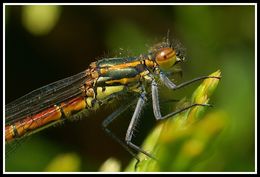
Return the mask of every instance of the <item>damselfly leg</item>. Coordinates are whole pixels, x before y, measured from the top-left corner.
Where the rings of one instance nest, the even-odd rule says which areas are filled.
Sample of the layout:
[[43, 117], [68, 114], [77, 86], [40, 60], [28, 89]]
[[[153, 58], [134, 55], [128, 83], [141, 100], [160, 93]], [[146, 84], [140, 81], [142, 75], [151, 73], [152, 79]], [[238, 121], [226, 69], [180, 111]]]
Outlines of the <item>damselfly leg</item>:
[[[166, 119], [184, 111], [192, 107], [197, 106], [212, 106], [209, 104], [203, 104], [195, 103], [191, 105], [186, 107], [179, 110], [177, 110], [164, 116], [161, 115], [160, 107], [159, 102], [158, 87], [156, 81], [153, 79], [151, 86], [152, 94], [152, 99], [154, 115], [157, 120], [161, 120]], [[175, 90], [191, 84], [192, 83], [209, 78], [215, 78], [220, 79], [220, 77], [209, 76], [205, 76], [199, 77], [183, 83], [179, 85], [175, 85], [164, 73], [160, 73], [160, 78], [163, 83], [170, 89]]]
[[140, 96], [137, 103], [134, 113], [131, 119], [131, 121], [128, 127], [126, 135], [125, 140], [127, 144], [128, 145], [132, 148], [139, 152], [141, 152], [151, 158], [156, 160], [156, 158], [152, 155], [142, 149], [136, 145], [131, 142], [133, 134], [134, 129], [140, 116], [141, 110], [142, 110], [145, 103], [147, 99], [145, 95], [145, 92], [143, 92]]
[[[139, 152], [141, 152], [151, 158], [155, 160], [158, 160], [154, 156], [139, 147], [131, 142], [134, 128], [140, 116], [140, 113], [147, 99], [146, 97], [146, 93], [144, 91], [140, 96], [137, 103], [134, 114], [133, 115], [127, 131], [125, 140], [127, 144], [128, 145], [132, 148]], [[161, 116], [161, 114], [159, 106], [159, 102], [158, 87], [156, 82], [153, 78], [151, 85], [152, 95], [153, 109], [155, 118], [158, 120], [166, 119], [182, 112], [186, 110], [195, 106], [212, 106], [209, 104], [203, 104], [195, 103], [189, 106], [182, 109], [180, 109], [168, 114], [165, 116]], [[208, 78], [220, 78], [216, 77], [205, 76], [197, 78], [196, 78], [190, 81], [184, 83], [177, 86], [173, 83], [164, 75], [163, 76], [163, 80], [162, 80], [166, 86], [166, 84], [173, 86], [174, 85], [173, 91], [175, 89], [177, 89], [186, 86], [196, 81], [197, 81]], [[167, 83], [166, 83], [163, 81], [167, 81]]]
[[178, 85], [174, 84], [162, 71], [160, 74], [160, 79], [167, 88], [174, 90], [178, 89], [191, 84], [197, 81], [204, 80], [204, 79], [213, 78], [219, 79], [222, 77], [210, 76], [204, 76], [198, 77], [188, 81], [182, 83]]
[[124, 142], [115, 135], [112, 131], [108, 129], [108, 125], [110, 124], [117, 118], [125, 111], [135, 103], [137, 101], [134, 101], [129, 104], [124, 105], [119, 108], [105, 119], [102, 123], [102, 127], [105, 132], [121, 145], [135, 158], [136, 158], [137, 161], [139, 161], [139, 159], [136, 154], [136, 153], [133, 152], [132, 149], [129, 148], [125, 142]]
[[[118, 110], [113, 113], [108, 117], [104, 120], [102, 125], [105, 131], [114, 139], [128, 151], [137, 161], [136, 165], [136, 167], [139, 162], [140, 161], [136, 154], [131, 150], [133, 149], [138, 152], [141, 152], [147, 156], [155, 160], [158, 160], [154, 156], [133, 143], [132, 140], [134, 129], [137, 123], [140, 116], [140, 114], [144, 106], [147, 99], [146, 97], [146, 93], [147, 92], [143, 91], [140, 96], [137, 102], [134, 113], [129, 124], [124, 142], [121, 140], [112, 132], [107, 128], [109, 124], [113, 122], [117, 117], [125, 111], [137, 101], [134, 101], [130, 103], [131, 104], [121, 106]], [[175, 111], [164, 116], [162, 116], [160, 111], [159, 100], [158, 87], [156, 82], [154, 78], [152, 77], [151, 87], [152, 95], [152, 100], [154, 115], [157, 120], [161, 120], [166, 119], [182, 112], [186, 110], [195, 106], [212, 106], [209, 104], [203, 104], [195, 103], [191, 105], [181, 109]], [[215, 78], [220, 79], [220, 77], [209, 76], [205, 76], [199, 77], [183, 83], [179, 85], [175, 85], [167, 76], [162, 73], [160, 73], [160, 78], [163, 83], [169, 88], [173, 90], [175, 90], [181, 88], [197, 81], [203, 80], [209, 78]]]

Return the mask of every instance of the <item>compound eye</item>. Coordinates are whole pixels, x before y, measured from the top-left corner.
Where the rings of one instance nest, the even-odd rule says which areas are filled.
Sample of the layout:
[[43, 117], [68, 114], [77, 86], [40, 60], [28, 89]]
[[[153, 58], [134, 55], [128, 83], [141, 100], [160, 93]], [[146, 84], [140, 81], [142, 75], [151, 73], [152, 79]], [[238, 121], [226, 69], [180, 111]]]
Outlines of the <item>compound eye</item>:
[[162, 48], [156, 55], [155, 59], [157, 63], [158, 63], [160, 67], [164, 69], [168, 69], [172, 67], [175, 64], [176, 60], [176, 53], [174, 49], [170, 48]]
[[174, 57], [176, 56], [176, 52], [171, 48], [163, 48], [157, 53], [156, 57], [156, 61], [162, 61], [169, 60]]

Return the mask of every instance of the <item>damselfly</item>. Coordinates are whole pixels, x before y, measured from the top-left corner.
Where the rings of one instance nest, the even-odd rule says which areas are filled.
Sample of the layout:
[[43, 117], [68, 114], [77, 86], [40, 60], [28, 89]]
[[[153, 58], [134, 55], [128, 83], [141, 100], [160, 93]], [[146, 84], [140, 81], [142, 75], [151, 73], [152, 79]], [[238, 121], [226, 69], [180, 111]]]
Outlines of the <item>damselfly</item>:
[[[181, 88], [194, 82], [208, 78], [218, 78], [220, 77], [208, 76], [199, 77], [184, 83], [176, 85], [167, 77], [167, 73], [171, 71], [176, 65], [185, 59], [183, 50], [175, 43], [170, 42], [168, 37], [161, 42], [155, 45], [146, 53], [135, 57], [115, 58], [105, 58], [91, 63], [89, 67], [84, 71], [72, 76], [50, 84], [34, 91], [12, 102], [5, 107], [5, 143], [18, 142], [25, 137], [58, 123], [68, 120], [77, 119], [83, 113], [96, 110], [105, 104], [108, 104], [120, 96], [131, 95], [133, 99], [131, 103], [123, 105], [114, 112], [103, 121], [103, 127], [106, 132], [138, 160], [137, 152], [141, 152], [151, 158], [156, 159], [153, 155], [140, 148], [132, 142], [133, 131], [142, 110], [147, 99], [148, 91], [152, 96], [152, 103], [154, 116], [158, 120], [166, 119], [195, 106], [209, 106], [209, 104], [202, 104], [194, 103], [186, 107], [163, 116], [161, 113], [159, 103], [158, 82], [163, 83], [168, 89], [175, 90]], [[120, 139], [112, 132], [108, 128], [109, 124], [113, 122], [119, 115], [128, 109], [132, 104], [136, 104], [124, 141]]]

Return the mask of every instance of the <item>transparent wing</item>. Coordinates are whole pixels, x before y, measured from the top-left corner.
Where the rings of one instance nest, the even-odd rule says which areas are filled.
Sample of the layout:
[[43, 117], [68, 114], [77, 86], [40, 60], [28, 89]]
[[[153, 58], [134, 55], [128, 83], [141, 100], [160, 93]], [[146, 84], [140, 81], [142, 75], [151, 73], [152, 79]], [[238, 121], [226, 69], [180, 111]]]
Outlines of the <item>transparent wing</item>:
[[55, 104], [58, 104], [68, 99], [76, 96], [81, 94], [82, 92], [81, 88], [85, 82], [88, 78], [87, 77], [86, 71], [81, 72], [75, 75], [55, 82], [48, 85], [35, 90], [17, 99], [10, 103], [5, 106], [5, 125], [10, 124], [16, 121], [35, 114]]

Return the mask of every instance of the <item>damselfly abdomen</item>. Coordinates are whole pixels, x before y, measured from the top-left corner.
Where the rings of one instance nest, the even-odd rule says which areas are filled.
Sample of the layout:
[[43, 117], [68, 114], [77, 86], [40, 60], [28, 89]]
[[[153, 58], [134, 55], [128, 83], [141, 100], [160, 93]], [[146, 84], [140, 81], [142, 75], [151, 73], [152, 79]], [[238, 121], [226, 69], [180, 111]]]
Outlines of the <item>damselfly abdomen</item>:
[[[103, 122], [103, 129], [124, 147], [137, 159], [136, 152], [141, 152], [152, 158], [156, 159], [150, 154], [136, 145], [132, 143], [132, 139], [133, 131], [147, 98], [147, 92], [151, 92], [153, 109], [154, 115], [157, 120], [165, 119], [188, 109], [194, 106], [210, 106], [207, 104], [200, 104], [194, 103], [189, 106], [163, 116], [160, 110], [158, 88], [157, 81], [161, 82], [169, 89], [175, 90], [199, 80], [210, 78], [220, 78], [207, 76], [197, 78], [179, 85], [175, 85], [167, 76], [166, 73], [171, 70], [178, 63], [184, 61], [183, 51], [175, 45], [172, 45], [167, 39], [151, 48], [147, 54], [143, 54], [135, 57], [119, 58], [105, 58], [92, 63], [85, 71], [65, 79], [53, 83], [38, 89], [6, 105], [5, 134], [5, 139], [6, 143], [14, 141], [18, 141], [23, 138], [48, 127], [66, 120], [70, 120], [77, 119], [78, 115], [83, 112], [96, 110], [104, 104], [108, 104], [119, 96], [130, 95], [136, 98], [130, 103], [120, 107], [107, 118]], [[126, 133], [125, 142], [119, 139], [108, 129], [108, 125], [133, 104], [137, 104], [133, 113], [132, 118]]]

